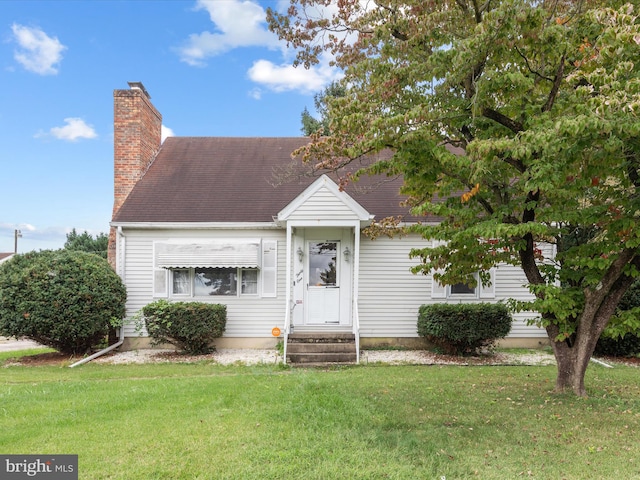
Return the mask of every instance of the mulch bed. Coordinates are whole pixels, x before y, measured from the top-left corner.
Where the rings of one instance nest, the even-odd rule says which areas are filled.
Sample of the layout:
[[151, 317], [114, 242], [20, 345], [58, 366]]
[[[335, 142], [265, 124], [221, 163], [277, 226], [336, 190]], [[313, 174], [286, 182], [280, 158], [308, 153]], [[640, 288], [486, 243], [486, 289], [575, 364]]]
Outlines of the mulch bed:
[[58, 352], [48, 352], [39, 354], [24, 356], [17, 358], [10, 358], [5, 361], [5, 365], [39, 366], [55, 366], [67, 363], [72, 363], [81, 359], [83, 356], [71, 356], [67, 354], [63, 354]]

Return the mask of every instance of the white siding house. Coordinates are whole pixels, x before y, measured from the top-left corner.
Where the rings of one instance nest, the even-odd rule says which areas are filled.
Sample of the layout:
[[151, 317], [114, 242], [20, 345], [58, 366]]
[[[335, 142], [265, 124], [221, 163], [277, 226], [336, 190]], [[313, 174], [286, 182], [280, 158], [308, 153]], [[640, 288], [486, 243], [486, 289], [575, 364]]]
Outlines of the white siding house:
[[[414, 235], [398, 238], [367, 238], [361, 231], [379, 218], [402, 215], [405, 222], [434, 222], [438, 219], [412, 217], [402, 205], [398, 191], [402, 179], [370, 184], [370, 189], [339, 188], [337, 180], [326, 175], [282, 177], [278, 169], [291, 163], [290, 153], [307, 141], [303, 138], [214, 138], [171, 137], [160, 147], [159, 136], [161, 117], [151, 104], [145, 89], [139, 84], [131, 84], [131, 89], [115, 91], [115, 196], [110, 245], [110, 260], [127, 285], [127, 314], [129, 318], [150, 302], [159, 299], [221, 303], [227, 306], [227, 328], [217, 347], [273, 347], [278, 340], [271, 335], [276, 326], [285, 337], [293, 331], [352, 332], [363, 345], [420, 343], [416, 330], [419, 306], [437, 302], [500, 302], [509, 298], [530, 299], [522, 270], [502, 264], [491, 271], [492, 284], [467, 290], [441, 286], [428, 275], [414, 275], [409, 271], [416, 261], [409, 258], [410, 249], [431, 246], [429, 241]], [[516, 315], [510, 337], [535, 341], [546, 337], [544, 330], [526, 324], [527, 314]], [[123, 328], [126, 346], [132, 347], [146, 342], [145, 332], [137, 332], [131, 320]], [[131, 138], [132, 121], [141, 134]]]

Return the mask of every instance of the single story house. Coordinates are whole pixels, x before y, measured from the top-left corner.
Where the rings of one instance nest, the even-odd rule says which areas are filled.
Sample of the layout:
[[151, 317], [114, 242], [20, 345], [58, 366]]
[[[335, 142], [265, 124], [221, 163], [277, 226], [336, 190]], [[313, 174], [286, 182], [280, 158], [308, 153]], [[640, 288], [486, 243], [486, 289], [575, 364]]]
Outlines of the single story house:
[[[405, 222], [429, 222], [437, 219], [411, 217], [398, 192], [402, 179], [368, 179], [339, 188], [339, 181], [330, 175], [310, 176], [292, 174], [300, 165], [299, 160], [292, 160], [291, 153], [309, 140], [303, 137], [265, 138], [172, 137], [160, 144], [161, 119], [142, 83], [130, 83], [130, 89], [114, 91], [114, 136], [115, 196], [110, 242], [110, 260], [128, 288], [127, 315], [134, 315], [143, 305], [158, 299], [225, 303], [228, 314], [226, 332], [216, 345], [221, 348], [268, 348], [293, 332], [350, 333], [361, 347], [384, 344], [411, 346], [423, 343], [417, 334], [418, 307], [431, 302], [495, 302], [509, 298], [530, 298], [523, 270], [505, 265], [493, 269], [491, 287], [441, 286], [429, 276], [411, 274], [410, 267], [416, 263], [407, 255], [412, 248], [428, 246], [430, 242], [414, 234], [400, 238], [379, 237], [374, 240], [362, 234], [363, 229], [379, 218], [402, 215]], [[537, 346], [547, 338], [544, 330], [526, 324], [527, 314], [516, 315], [507, 342]], [[124, 328], [125, 348], [136, 348], [148, 341], [128, 322]]]

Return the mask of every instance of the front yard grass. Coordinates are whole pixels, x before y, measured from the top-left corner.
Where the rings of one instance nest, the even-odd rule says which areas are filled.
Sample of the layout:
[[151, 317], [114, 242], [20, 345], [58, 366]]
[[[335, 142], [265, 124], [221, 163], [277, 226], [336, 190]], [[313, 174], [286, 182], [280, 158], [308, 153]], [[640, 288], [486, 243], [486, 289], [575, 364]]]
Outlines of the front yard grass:
[[374, 365], [324, 370], [291, 369], [275, 366], [219, 366], [208, 363], [122, 365], [88, 364], [78, 368], [0, 366], [0, 454], [79, 454], [79, 479], [307, 479], [465, 479], [550, 478], [581, 479], [640, 478], [640, 386], [638, 369], [621, 365], [611, 370], [591, 364], [587, 374], [590, 397], [586, 399], [551, 394], [556, 367], [434, 366], [396, 366]]

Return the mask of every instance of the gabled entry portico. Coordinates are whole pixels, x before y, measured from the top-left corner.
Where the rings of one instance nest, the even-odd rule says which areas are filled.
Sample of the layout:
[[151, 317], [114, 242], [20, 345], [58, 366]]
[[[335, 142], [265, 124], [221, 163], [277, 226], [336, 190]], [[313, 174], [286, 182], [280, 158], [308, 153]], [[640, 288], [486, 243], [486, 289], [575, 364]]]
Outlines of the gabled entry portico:
[[360, 236], [360, 229], [371, 222], [372, 216], [324, 174], [278, 214], [278, 222], [287, 226], [287, 261], [285, 329], [285, 340], [293, 330], [312, 332], [350, 332], [355, 334], [357, 345], [359, 327], [357, 306]]

